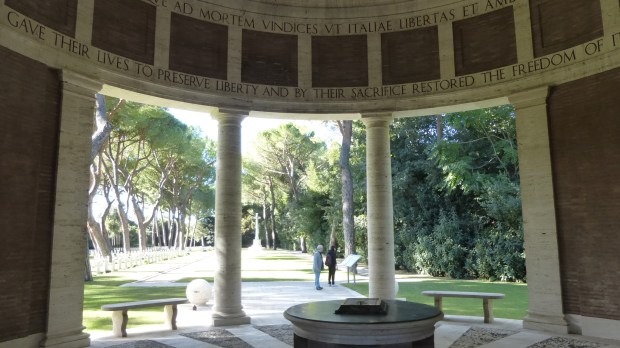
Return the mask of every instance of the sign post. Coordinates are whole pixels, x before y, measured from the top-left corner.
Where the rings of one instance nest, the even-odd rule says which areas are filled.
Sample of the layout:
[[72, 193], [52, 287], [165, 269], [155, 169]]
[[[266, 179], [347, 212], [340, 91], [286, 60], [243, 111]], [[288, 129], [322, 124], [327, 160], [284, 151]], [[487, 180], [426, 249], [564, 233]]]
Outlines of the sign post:
[[[361, 257], [360, 255], [355, 254], [351, 254], [346, 257], [338, 266], [343, 266], [347, 268], [347, 283], [349, 283], [349, 272], [351, 267], [355, 266], [355, 265]], [[354, 284], [356, 283], [355, 274], [354, 272], [353, 275]]]

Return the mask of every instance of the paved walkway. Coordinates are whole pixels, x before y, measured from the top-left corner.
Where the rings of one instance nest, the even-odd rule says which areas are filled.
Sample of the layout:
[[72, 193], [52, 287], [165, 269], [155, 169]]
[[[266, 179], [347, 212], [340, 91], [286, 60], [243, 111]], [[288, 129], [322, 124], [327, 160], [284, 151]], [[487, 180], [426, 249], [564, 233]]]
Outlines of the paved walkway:
[[[287, 348], [292, 346], [292, 327], [282, 314], [290, 306], [311, 301], [334, 300], [363, 296], [338, 284], [346, 281], [346, 272], [340, 271], [336, 273], [336, 287], [329, 287], [326, 283], [326, 273], [322, 277], [323, 290], [315, 291], [311, 266], [311, 255], [283, 251], [277, 252], [256, 252], [244, 250], [242, 267], [244, 278], [266, 277], [283, 279], [283, 281], [258, 281], [244, 282], [242, 289], [242, 304], [247, 315], [251, 317], [251, 325], [217, 328], [211, 325], [211, 301], [194, 311], [191, 304], [179, 305], [177, 321], [178, 331], [165, 330], [163, 325], [140, 325], [132, 327], [130, 318], [127, 338], [117, 338], [109, 331], [91, 331], [91, 347], [140, 348], [216, 348], [220, 347], [237, 348]], [[446, 316], [445, 320], [439, 322], [435, 335], [435, 348], [468, 348], [472, 347], [495, 348], [591, 347], [600, 348], [620, 347], [618, 342], [589, 339], [572, 335], [561, 336], [525, 330], [519, 320], [496, 319], [494, 324], [482, 324], [482, 318], [472, 317]], [[173, 282], [187, 277], [204, 278], [213, 276], [214, 258], [213, 252], [194, 252], [187, 256], [162, 263], [137, 267], [125, 272], [130, 272], [137, 281], [123, 286], [167, 286], [184, 287], [188, 284]], [[358, 276], [358, 281], [365, 281], [365, 277]]]

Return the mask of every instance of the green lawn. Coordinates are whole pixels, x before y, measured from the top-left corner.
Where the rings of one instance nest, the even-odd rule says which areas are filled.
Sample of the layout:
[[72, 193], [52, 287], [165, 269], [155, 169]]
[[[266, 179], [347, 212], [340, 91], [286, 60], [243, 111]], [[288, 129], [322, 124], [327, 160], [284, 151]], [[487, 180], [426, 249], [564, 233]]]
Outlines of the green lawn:
[[[145, 276], [133, 270], [136, 278], [113, 276], [97, 276], [94, 281], [85, 283], [84, 316], [84, 323], [87, 332], [91, 330], [99, 330], [112, 331], [111, 312], [99, 310], [105, 304], [173, 297], [185, 297], [185, 287], [120, 287], [125, 283], [129, 283]], [[489, 292], [505, 293], [507, 298], [494, 301], [494, 315], [498, 318], [523, 319], [526, 315], [527, 303], [527, 285], [514, 283], [429, 279], [425, 278], [399, 282], [399, 292], [397, 297], [403, 297], [407, 300], [433, 305], [433, 298], [421, 295], [423, 290], [443, 290]], [[244, 282], [259, 281], [312, 281], [314, 276], [310, 266], [311, 261], [307, 258], [273, 252], [272, 255], [261, 255], [251, 261], [247, 270], [242, 273]], [[444, 298], [444, 312], [449, 315], [483, 316], [481, 299]], [[130, 311], [130, 326], [146, 324], [153, 325], [161, 324], [161, 308], [154, 307]], [[197, 278], [202, 278], [213, 284], [213, 273], [209, 268], [199, 271], [200, 276], [180, 279], [176, 281], [186, 283]], [[359, 283], [355, 285], [351, 283], [344, 285], [364, 295], [368, 295], [368, 283]]]
[[[175, 297], [185, 297], [185, 287], [120, 287], [120, 285], [126, 283], [134, 281], [133, 279], [122, 278], [110, 276], [97, 276], [94, 281], [85, 283], [84, 318], [84, 324], [87, 328], [86, 331], [93, 330], [112, 330], [111, 312], [100, 310], [101, 306], [107, 304], [164, 298]], [[129, 323], [130, 326], [144, 324], [161, 324], [162, 320], [162, 309], [158, 307], [153, 307], [133, 310], [128, 314], [132, 317]], [[153, 312], [157, 312], [155, 316]]]
[[[457, 291], [488, 292], [503, 293], [507, 296], [503, 299], [493, 301], [493, 313], [496, 318], [521, 319], [525, 318], [527, 307], [527, 285], [519, 283], [489, 282], [479, 281], [445, 280], [434, 280], [424, 280], [412, 282], [399, 282], [399, 291], [396, 297], [405, 298], [409, 301], [433, 305], [434, 301], [432, 297], [422, 295], [421, 292], [427, 290]], [[445, 314], [450, 315], [479, 316], [483, 316], [482, 305], [482, 299], [452, 298], [443, 298], [443, 310]], [[347, 284], [342, 285], [368, 296], [368, 283]]]

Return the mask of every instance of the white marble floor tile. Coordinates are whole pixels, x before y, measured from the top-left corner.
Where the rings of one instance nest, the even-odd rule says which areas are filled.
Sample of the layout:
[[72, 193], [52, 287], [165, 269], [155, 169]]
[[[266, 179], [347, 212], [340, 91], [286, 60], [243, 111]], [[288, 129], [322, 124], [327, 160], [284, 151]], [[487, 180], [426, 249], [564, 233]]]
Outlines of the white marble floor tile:
[[527, 332], [521, 332], [516, 334], [515, 334], [493, 342], [483, 345], [479, 346], [479, 348], [524, 348], [550, 338], [554, 336], [544, 334]]

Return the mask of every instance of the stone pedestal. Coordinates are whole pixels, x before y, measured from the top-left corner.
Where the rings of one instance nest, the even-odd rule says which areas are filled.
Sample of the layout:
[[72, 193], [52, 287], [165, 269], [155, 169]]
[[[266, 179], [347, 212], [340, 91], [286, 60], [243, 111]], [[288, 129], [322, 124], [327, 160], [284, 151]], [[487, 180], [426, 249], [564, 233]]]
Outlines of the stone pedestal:
[[254, 239], [253, 241], [253, 245], [251, 247], [252, 249], [257, 250], [262, 250], [262, 248], [261, 241], [258, 239]]
[[443, 318], [443, 313], [432, 306], [411, 302], [392, 300], [385, 301], [387, 308], [387, 314], [359, 314], [351, 315], [334, 313], [342, 305], [342, 300], [305, 303], [290, 307], [284, 313], [284, 317], [294, 325], [294, 348], [349, 348], [366, 346], [380, 348], [433, 347], [435, 324]]

